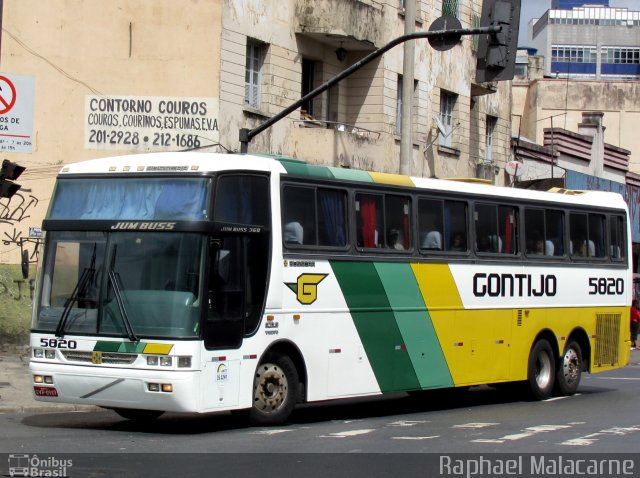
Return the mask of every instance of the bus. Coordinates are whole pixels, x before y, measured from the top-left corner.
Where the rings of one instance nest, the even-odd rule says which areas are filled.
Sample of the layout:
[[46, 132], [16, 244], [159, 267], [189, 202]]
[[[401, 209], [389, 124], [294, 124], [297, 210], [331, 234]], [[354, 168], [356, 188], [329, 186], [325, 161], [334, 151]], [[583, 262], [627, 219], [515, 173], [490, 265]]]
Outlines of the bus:
[[105, 158], [65, 165], [59, 173], [43, 227], [45, 238], [39, 265], [31, 331], [30, 371], [36, 400], [100, 406], [129, 419], [152, 419], [166, 412], [242, 411], [254, 424], [271, 425], [285, 422], [297, 403], [479, 385], [519, 384], [534, 400], [576, 393], [583, 372], [596, 373], [626, 366], [630, 353], [629, 314], [633, 290], [629, 214], [621, 195], [606, 192], [561, 190], [545, 192], [315, 165], [281, 156], [167, 152]]

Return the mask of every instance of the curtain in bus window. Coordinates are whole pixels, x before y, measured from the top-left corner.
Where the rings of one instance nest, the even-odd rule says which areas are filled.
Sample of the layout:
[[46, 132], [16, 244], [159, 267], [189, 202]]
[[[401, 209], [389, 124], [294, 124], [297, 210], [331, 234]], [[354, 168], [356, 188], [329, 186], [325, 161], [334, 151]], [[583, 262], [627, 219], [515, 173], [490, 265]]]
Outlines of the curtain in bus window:
[[405, 210], [403, 216], [403, 246], [405, 250], [409, 249], [411, 244], [410, 245], [409, 216], [409, 206], [407, 201], [404, 205]]
[[374, 198], [363, 196], [360, 199], [360, 210], [363, 227], [362, 234], [364, 247], [371, 248], [376, 247], [375, 240], [375, 234], [377, 225], [376, 222], [376, 203]]
[[342, 246], [346, 245], [345, 222], [343, 200], [343, 194], [339, 191], [319, 190], [319, 200], [320, 210], [325, 227], [320, 229], [321, 237], [321, 245]]
[[514, 224], [515, 220], [514, 215], [512, 210], [505, 215], [505, 238], [504, 253], [509, 254], [514, 252], [512, 247], [513, 239], [514, 234], [513, 233]]
[[170, 180], [165, 182], [164, 187], [161, 188], [155, 206], [153, 217], [167, 219], [187, 219], [200, 216], [205, 208], [206, 189], [202, 183], [199, 188], [194, 188], [194, 185], [180, 180]]
[[111, 178], [97, 180], [73, 179], [61, 180], [57, 185], [49, 215], [50, 219], [110, 219], [114, 220], [123, 219], [133, 220], [154, 219], [186, 219], [197, 220], [206, 217], [207, 179], [147, 179], [143, 180], [130, 178], [117, 179]]

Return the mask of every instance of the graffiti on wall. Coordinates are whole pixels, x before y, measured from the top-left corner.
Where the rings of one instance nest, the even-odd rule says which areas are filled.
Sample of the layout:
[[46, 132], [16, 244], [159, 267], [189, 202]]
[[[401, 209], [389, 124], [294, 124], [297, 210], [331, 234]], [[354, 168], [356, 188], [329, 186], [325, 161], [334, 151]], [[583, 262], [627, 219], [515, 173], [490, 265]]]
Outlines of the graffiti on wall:
[[32, 237], [29, 235], [25, 235], [25, 230], [28, 230], [27, 221], [30, 217], [30, 213], [37, 205], [39, 201], [30, 191], [23, 189], [17, 193], [10, 199], [6, 201], [0, 201], [0, 226], [4, 225], [6, 226], [1, 228], [0, 240], [4, 246], [8, 246], [15, 245], [20, 247], [21, 257], [23, 260], [27, 259], [29, 263], [37, 262], [41, 240], [39, 237]]

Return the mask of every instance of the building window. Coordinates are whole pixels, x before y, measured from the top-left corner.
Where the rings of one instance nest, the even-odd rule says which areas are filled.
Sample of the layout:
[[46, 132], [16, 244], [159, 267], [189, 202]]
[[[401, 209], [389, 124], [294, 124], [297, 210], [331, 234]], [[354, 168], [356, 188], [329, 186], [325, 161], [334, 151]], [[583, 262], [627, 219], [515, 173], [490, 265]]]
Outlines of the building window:
[[552, 45], [552, 62], [573, 63], [596, 63], [597, 59], [597, 49], [593, 46], [581, 46], [559, 45]]
[[440, 124], [438, 125], [439, 133], [439, 144], [448, 147], [452, 147], [452, 138], [454, 109], [457, 95], [445, 91], [441, 91], [440, 102]]
[[[307, 59], [302, 59], [302, 96], [304, 96], [311, 92], [314, 88], [315, 83], [316, 65], [314, 61]], [[313, 99], [309, 99], [301, 107], [303, 113], [313, 117], [315, 113], [314, 108], [314, 103]]]
[[497, 118], [492, 116], [487, 115], [486, 120], [485, 143], [486, 146], [485, 151], [485, 162], [493, 162], [493, 143], [495, 128], [497, 124]]
[[255, 108], [260, 108], [261, 102], [260, 94], [261, 74], [264, 52], [264, 44], [249, 39], [247, 42], [246, 53], [245, 86], [245, 104]]
[[611, 64], [640, 64], [640, 48], [628, 47], [630, 48], [616, 47], [604, 47], [602, 50], [602, 63]]
[[459, 18], [459, 0], [443, 0], [442, 9], [442, 16], [451, 16]]

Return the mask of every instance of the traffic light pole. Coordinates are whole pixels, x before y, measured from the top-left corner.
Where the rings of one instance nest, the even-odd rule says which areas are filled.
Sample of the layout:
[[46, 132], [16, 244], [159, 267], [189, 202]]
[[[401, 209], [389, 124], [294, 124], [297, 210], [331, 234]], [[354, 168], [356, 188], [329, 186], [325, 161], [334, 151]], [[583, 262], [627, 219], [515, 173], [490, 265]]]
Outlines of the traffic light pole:
[[297, 109], [308, 101], [316, 97], [331, 87], [391, 49], [396, 46], [407, 41], [425, 38], [430, 39], [456, 42], [461, 36], [499, 33], [503, 29], [500, 25], [467, 29], [450, 29], [421, 32], [416, 32], [398, 37], [382, 47], [372, 52], [337, 75], [313, 90], [276, 115], [267, 120], [255, 128], [251, 129], [245, 128], [240, 129], [239, 138], [241, 145], [240, 153], [248, 153], [248, 143], [256, 136]]

